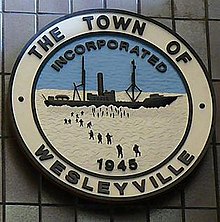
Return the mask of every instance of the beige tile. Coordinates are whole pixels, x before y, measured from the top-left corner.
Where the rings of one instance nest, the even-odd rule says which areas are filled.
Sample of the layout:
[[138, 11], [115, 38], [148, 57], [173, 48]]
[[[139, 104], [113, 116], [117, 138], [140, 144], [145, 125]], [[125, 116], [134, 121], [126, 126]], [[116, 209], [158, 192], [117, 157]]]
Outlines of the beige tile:
[[174, 11], [175, 17], [188, 18], [204, 18], [205, 16], [205, 9], [204, 0], [183, 0], [185, 1], [179, 0], [174, 0]]
[[76, 11], [89, 9], [102, 8], [102, 0], [72, 0], [73, 2], [73, 11]]
[[49, 181], [43, 178], [42, 187], [42, 193], [41, 195], [42, 203], [47, 204], [73, 204], [75, 201], [75, 196], [72, 194], [71, 194], [63, 189], [60, 188], [52, 182]]
[[35, 12], [36, 8], [35, 9], [36, 5], [36, 1], [34, 0], [15, 0], [17, 1], [11, 0], [4, 0], [5, 2], [5, 10], [8, 11], [25, 12]]
[[[5, 30], [4, 34], [5, 56], [5, 72], [10, 73], [15, 62], [19, 54], [24, 46], [34, 34], [35, 32], [35, 17], [34, 15], [24, 14], [8, 13], [4, 15], [4, 30]], [[26, 25], [21, 25], [21, 24], [25, 24]]]
[[206, 35], [205, 22], [203, 21], [186, 21], [182, 20], [180, 21], [176, 21], [176, 30], [191, 46], [196, 52], [205, 64], [207, 68], [208, 61], [207, 60], [207, 54]]
[[[185, 203], [186, 207], [214, 207], [216, 206], [215, 187], [214, 168], [213, 164], [212, 147], [210, 146], [206, 154], [201, 162], [194, 171], [188, 178], [185, 188]], [[204, 194], [208, 194], [209, 195], [204, 195]]]
[[217, 143], [220, 143], [220, 81], [216, 81], [218, 82], [213, 82], [215, 93], [216, 109], [216, 119], [215, 123], [216, 135], [216, 139]]
[[85, 208], [86, 209], [78, 209], [77, 212], [77, 222], [88, 222], [86, 221], [91, 222], [110, 222], [110, 216], [102, 211], [89, 210]]
[[153, 222], [182, 222], [182, 217], [181, 210], [177, 209], [154, 209], [156, 210], [151, 210], [150, 215], [150, 221]]
[[215, 210], [204, 210], [192, 209], [188, 209], [185, 211], [186, 215], [186, 222], [198, 222], [196, 221], [203, 222], [218, 222], [217, 217], [217, 211]]
[[29, 222], [27, 221], [38, 222], [39, 220], [39, 208], [36, 206], [21, 206], [23, 205], [17, 206], [9, 205], [7, 206], [6, 207], [6, 221], [9, 222]]
[[171, 17], [171, 0], [154, 0], [156, 1], [148, 0], [141, 0], [141, 14], [148, 16], [159, 17]]
[[107, 8], [116, 9], [121, 9], [135, 12], [137, 11], [136, 0], [125, 0], [127, 1], [121, 0], [107, 0]]
[[42, 221], [45, 222], [68, 222], [75, 221], [75, 211], [74, 207], [51, 207], [43, 206], [42, 209]]
[[220, 17], [220, 1], [218, 0], [208, 0], [209, 8], [209, 18], [215, 19], [219, 19]]
[[219, 39], [220, 27], [220, 21], [211, 21], [209, 22], [210, 32], [210, 42], [211, 56], [212, 74], [212, 78], [216, 79], [220, 79], [220, 64], [219, 60], [220, 56], [220, 43]]
[[45, 14], [47, 15], [39, 15], [38, 18], [38, 28], [39, 30], [43, 28], [50, 23], [55, 20], [61, 17], [63, 17], [63, 15], [49, 15]]
[[126, 208], [122, 210], [117, 210], [119, 211], [115, 213], [114, 218], [114, 222], [132, 222], [136, 221], [141, 222], [145, 222], [146, 220], [146, 211], [148, 210], [144, 211], [146, 210], [141, 210], [134, 208], [136, 207], [132, 208], [127, 207], [127, 210]]
[[6, 171], [6, 200], [9, 202], [19, 202], [38, 203], [38, 185], [39, 173], [34, 169], [30, 163], [28, 158], [23, 154], [22, 149], [15, 139], [5, 139], [5, 151], [6, 155], [5, 157], [6, 163], [5, 167]]
[[48, 13], [63, 13], [65, 14], [70, 12], [69, 0], [61, 0], [63, 1], [57, 0], [39, 0], [39, 12]]

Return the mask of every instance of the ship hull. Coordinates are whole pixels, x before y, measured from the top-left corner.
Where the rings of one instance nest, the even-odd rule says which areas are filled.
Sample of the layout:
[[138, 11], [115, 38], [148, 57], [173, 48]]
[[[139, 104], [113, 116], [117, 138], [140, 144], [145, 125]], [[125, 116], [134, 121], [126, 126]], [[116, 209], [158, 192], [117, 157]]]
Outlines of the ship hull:
[[108, 106], [112, 105], [118, 107], [125, 107], [133, 109], [137, 109], [141, 107], [148, 108], [157, 108], [164, 107], [167, 105], [169, 105], [176, 100], [178, 96], [165, 96], [167, 97], [152, 98], [148, 98], [146, 99], [142, 102], [137, 102], [117, 101], [81, 101], [65, 100], [61, 100], [49, 99], [44, 101], [45, 105], [49, 107], [50, 106], [62, 106], [79, 107], [84, 106], [88, 107], [94, 105], [92, 106], [99, 107], [105, 105], [103, 106]]

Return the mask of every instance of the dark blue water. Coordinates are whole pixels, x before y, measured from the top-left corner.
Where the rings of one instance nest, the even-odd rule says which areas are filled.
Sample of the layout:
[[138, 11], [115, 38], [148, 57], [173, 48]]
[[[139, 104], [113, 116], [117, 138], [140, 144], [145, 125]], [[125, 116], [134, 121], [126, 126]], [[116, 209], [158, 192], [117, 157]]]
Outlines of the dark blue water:
[[164, 74], [155, 69], [147, 60], [149, 55], [142, 59], [141, 57], [119, 49], [111, 50], [106, 46], [96, 50], [87, 51], [84, 53], [86, 74], [86, 90], [97, 90], [97, 73], [102, 72], [104, 76], [104, 88], [107, 90], [124, 91], [130, 85], [132, 68], [131, 62], [134, 58], [137, 67], [136, 72], [136, 83], [139, 88], [146, 92], [177, 93], [185, 93], [186, 91], [183, 83], [178, 73], [165, 56], [145, 42], [135, 41], [124, 36], [112, 36], [104, 34], [96, 36], [83, 38], [72, 42], [53, 55], [43, 69], [37, 83], [37, 89], [58, 89], [73, 90], [73, 81], [78, 85], [81, 81], [81, 62], [82, 56], [76, 55], [74, 59], [70, 61], [62, 68], [60, 72], [55, 71], [51, 66], [56, 59], [63, 55], [66, 50], [73, 49], [78, 44], [84, 44], [88, 41], [97, 41], [97, 39], [105, 39], [107, 41], [111, 39], [116, 39], [120, 44], [120, 41], [125, 41], [129, 42], [129, 50], [137, 45], [141, 48], [140, 49], [144, 48], [148, 50], [153, 54], [157, 56], [160, 60], [159, 62], [164, 62], [167, 66], [167, 70]]

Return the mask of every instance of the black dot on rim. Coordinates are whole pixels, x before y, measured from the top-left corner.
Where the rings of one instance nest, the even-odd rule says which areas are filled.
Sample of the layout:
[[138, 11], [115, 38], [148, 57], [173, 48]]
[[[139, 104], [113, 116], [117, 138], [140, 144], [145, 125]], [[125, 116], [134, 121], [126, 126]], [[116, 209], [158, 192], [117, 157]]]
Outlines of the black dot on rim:
[[23, 96], [19, 96], [21, 97], [18, 97], [19, 102], [23, 102], [24, 101], [24, 97]]
[[205, 108], [205, 104], [204, 103], [200, 103], [199, 107], [201, 108], [199, 109], [204, 109]]

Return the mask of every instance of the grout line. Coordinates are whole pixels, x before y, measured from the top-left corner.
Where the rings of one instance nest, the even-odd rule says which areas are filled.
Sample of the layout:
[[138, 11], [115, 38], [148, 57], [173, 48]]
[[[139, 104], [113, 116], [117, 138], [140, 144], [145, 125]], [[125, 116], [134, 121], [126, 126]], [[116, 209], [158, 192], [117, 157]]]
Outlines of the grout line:
[[[213, 78], [212, 81], [215, 82], [220, 82], [220, 79], [217, 79]], [[218, 144], [218, 143], [217, 142], [217, 144]], [[220, 143], [219, 142], [219, 144], [220, 144]]]
[[[11, 75], [11, 73], [6, 73], [2, 71], [1, 73], [0, 71], [0, 75]], [[3, 48], [3, 47], [2, 46], [2, 48]]]
[[[39, 172], [38, 174], [39, 175], [38, 178], [38, 196], [39, 212], [39, 222], [42, 222], [42, 204], [41, 206], [42, 200], [41, 202], [42, 194], [42, 176]], [[39, 0], [36, 0], [36, 19], [35, 32], [36, 34], [39, 30]]]
[[172, 24], [172, 28], [174, 32], [176, 32], [176, 28], [175, 17], [174, 4], [174, 0], [171, 0], [171, 4], [170, 2], [171, 6], [171, 12]]
[[78, 221], [78, 214], [77, 207], [76, 207], [78, 204], [78, 197], [76, 197], [74, 203], [74, 211], [75, 219], [74, 217], [75, 221], [76, 222]]
[[74, 217], [75, 221], [76, 222], [77, 222], [78, 219], [77, 218], [78, 216], [76, 207], [75, 206], [74, 211], [75, 219]]
[[[60, 203], [55, 204], [45, 203], [41, 203], [41, 206], [44, 207], [73, 207], [77, 206], [77, 203], [74, 202], [73, 204], [64, 204]], [[9, 201], [4, 203], [6, 203], [6, 205], [11, 205], [28, 206], [39, 206], [39, 203], [27, 202], [11, 202]], [[147, 210], [146, 214], [148, 215], [149, 211], [149, 210], [166, 209], [168, 210], [169, 209], [181, 210], [182, 209], [181, 205], [180, 207], [174, 206], [167, 207], [165, 206], [161, 207], [157, 206], [159, 207], [152, 207]], [[184, 207], [184, 209], [191, 210], [217, 210], [217, 207], [199, 207], [193, 206], [195, 207]], [[99, 207], [93, 207], [91, 208], [91, 203], [86, 204], [88, 205], [84, 205], [84, 208], [93, 209], [97, 209]], [[134, 209], [134, 206], [129, 207], [132, 209]], [[143, 210], [147, 208], [146, 207], [142, 207]], [[139, 209], [141, 208], [136, 207], [135, 209]], [[126, 208], [127, 209], [129, 209], [128, 205]], [[3, 202], [0, 202], [0, 204], [3, 204]], [[113, 213], [112, 213], [113, 216], [115, 214]], [[79, 207], [81, 207], [80, 204]], [[107, 208], [102, 208], [105, 209]], [[109, 214], [111, 215], [111, 213]]]
[[41, 15], [65, 15], [69, 13], [63, 13], [49, 12], [38, 12], [40, 11], [36, 12], [27, 12], [23, 11], [25, 12], [17, 11], [2, 11], [6, 14], [19, 14], [28, 15], [26, 14], [31, 15], [38, 15], [36, 14]]
[[110, 209], [110, 222], [114, 222], [114, 207], [113, 207], [111, 208]]
[[102, 0], [102, 8], [105, 9], [107, 8], [107, 0]]
[[207, 52], [208, 66], [208, 70], [211, 77], [212, 77], [212, 69], [211, 58], [210, 37], [209, 23], [208, 16], [209, 18], [208, 5], [208, 0], [204, 0], [205, 8], [205, 22], [206, 32], [206, 36]]
[[218, 18], [210, 18], [207, 20], [212, 21], [218, 21], [219, 23], [220, 19]]
[[74, 10], [74, 7], [73, 0], [69, 0], [70, 10], [71, 15], [72, 14]]
[[19, 202], [6, 202], [6, 205], [11, 205], [15, 206], [13, 205], [24, 206], [39, 206], [39, 204], [37, 203], [31, 203], [25, 202], [27, 203]]
[[219, 222], [220, 220], [220, 202], [219, 197], [220, 199], [219, 187], [220, 189], [219, 185], [218, 168], [218, 157], [216, 143], [216, 134], [214, 130], [213, 139], [212, 137], [213, 144], [212, 148], [213, 156], [214, 172], [215, 178], [215, 188], [216, 198], [217, 214], [217, 218]]
[[39, 171], [39, 175], [38, 179], [39, 177], [38, 186], [38, 197], [39, 211], [39, 222], [42, 222], [42, 176], [40, 172]]
[[36, 32], [40, 31], [39, 30], [39, 18], [38, 14], [39, 10], [39, 0], [36, 0]]
[[[2, 210], [2, 218], [3, 222], [6, 222], [6, 171], [5, 146], [5, 137], [4, 139], [5, 133], [5, 117], [4, 119], [5, 111], [5, 74], [1, 75], [2, 86], [1, 87], [2, 93], [1, 97], [2, 96], [1, 106], [2, 106], [1, 110], [1, 114], [2, 122], [1, 120], [2, 125], [1, 126], [1, 135], [4, 137], [0, 140], [2, 140], [2, 145], [1, 143], [2, 149], [2, 205], [3, 203]], [[4, 39], [5, 33], [4, 34], [5, 30], [4, 21], [5, 17], [3, 12], [2, 15], [2, 65], [1, 63], [2, 68], [2, 72], [4, 72], [5, 68], [5, 54], [4, 56], [5, 50], [4, 43], [5, 37]], [[4, 11], [5, 7], [5, 1], [2, 0], [2, 11]]]
[[182, 222], [185, 222], [186, 221], [185, 214], [185, 208], [186, 210], [185, 203], [185, 196], [184, 187], [186, 186], [182, 186], [181, 193], [181, 205], [182, 209], [181, 207], [182, 211]]
[[149, 207], [146, 212], [146, 222], [150, 222], [150, 212]]
[[141, 14], [141, 0], [136, 0], [137, 12], [139, 14]]
[[[216, 134], [215, 129], [213, 135], [212, 140], [212, 144], [213, 160], [214, 170], [215, 188], [216, 199], [217, 213], [217, 220], [220, 221], [220, 206], [219, 197], [220, 199], [219, 189], [218, 166], [216, 141]], [[206, 40], [207, 48], [208, 66], [208, 70], [211, 77], [212, 77], [212, 70], [211, 51], [210, 38], [209, 19], [209, 13], [208, 6], [209, 8], [208, 1], [209, 0], [204, 0], [205, 8], [205, 15], [206, 33]]]
[[[70, 13], [65, 13], [51, 12], [41, 12], [35, 13], [37, 12], [32, 12], [10, 11], [2, 11], [6, 14], [22, 14], [26, 15], [27, 14], [34, 15], [38, 14], [39, 15], [66, 15]], [[175, 17], [175, 20], [181, 20], [186, 21], [184, 20], [191, 21], [205, 21], [205, 18], [195, 18], [179, 17]], [[159, 19], [172, 19], [168, 16], [149, 16], [145, 15], [145, 17]], [[108, 1], [106, 0], [102, 0], [102, 8], [104, 8], [104, 10], [107, 6], [106, 2]], [[72, 1], [71, 0], [71, 4], [72, 12], [71, 13], [74, 12], [74, 6]], [[220, 19], [208, 19], [208, 21], [220, 21]], [[174, 17], [174, 12], [172, 13], [172, 2], [175, 0], [171, 0], [171, 13]], [[140, 10], [138, 13], [142, 13], [141, 12], [141, 6], [140, 7], [138, 10]], [[141, 0], [137, 0], [135, 1], [140, 2], [139, 4], [141, 5], [141, 2], [139, 1]]]
[[205, 18], [195, 18], [181, 17], [175, 17], [175, 20], [179, 20], [188, 21], [205, 21]]

